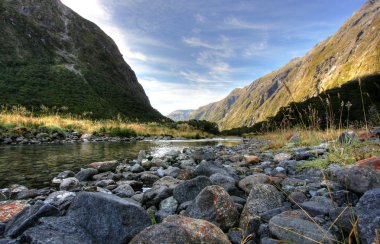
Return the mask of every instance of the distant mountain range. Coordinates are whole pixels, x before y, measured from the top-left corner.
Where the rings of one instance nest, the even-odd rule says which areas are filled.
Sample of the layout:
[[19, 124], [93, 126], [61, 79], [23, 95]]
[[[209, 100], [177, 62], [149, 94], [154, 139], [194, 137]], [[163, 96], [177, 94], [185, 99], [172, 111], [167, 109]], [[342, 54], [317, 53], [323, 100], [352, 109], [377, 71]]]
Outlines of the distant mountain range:
[[189, 120], [190, 116], [190, 114], [195, 110], [191, 110], [192, 109], [188, 110], [178, 110], [171, 112], [169, 115], [165, 116], [175, 121], [185, 121]]
[[90, 111], [92, 118], [111, 118], [119, 114], [130, 119], [135, 119], [151, 121], [167, 119], [152, 107], [147, 96], [139, 83], [133, 70], [124, 60], [114, 41], [93, 23], [83, 18], [57, 0], [0, 0], [0, 104], [15, 105], [21, 105], [31, 108], [36, 109], [42, 105], [49, 107], [66, 107], [69, 113], [80, 114]]
[[197, 119], [206, 120], [218, 123], [220, 128], [227, 129], [253, 125], [277, 114], [281, 107], [285, 107], [292, 102], [301, 102], [317, 95], [326, 90], [339, 87], [351, 80], [380, 73], [380, 0], [371, 0], [349, 18], [335, 34], [324, 41], [318, 44], [303, 57], [294, 59], [281, 68], [254, 81], [249, 85], [241, 89], [235, 89], [228, 96], [222, 100], [199, 108], [190, 115], [190, 119]]

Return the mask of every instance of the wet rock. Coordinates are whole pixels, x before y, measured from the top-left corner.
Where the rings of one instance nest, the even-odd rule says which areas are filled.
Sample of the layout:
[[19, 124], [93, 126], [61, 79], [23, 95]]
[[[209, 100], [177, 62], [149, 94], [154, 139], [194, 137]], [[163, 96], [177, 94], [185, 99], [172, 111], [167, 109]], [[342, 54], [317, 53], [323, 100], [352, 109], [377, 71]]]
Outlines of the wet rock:
[[204, 161], [200, 163], [195, 170], [194, 173], [195, 176], [210, 176], [217, 173], [233, 177], [234, 178], [236, 178], [236, 173], [231, 169], [226, 167], [221, 164], [214, 162]]
[[141, 180], [144, 184], [144, 185], [148, 186], [152, 186], [154, 183], [155, 182], [160, 179], [159, 177], [153, 174], [145, 173], [141, 175]]
[[213, 160], [215, 159], [215, 155], [213, 150], [208, 148], [198, 148], [200, 149], [195, 149], [193, 153], [192, 152], [192, 157], [196, 162], [200, 162], [204, 160], [206, 161]]
[[242, 228], [246, 226], [256, 217], [261, 214], [272, 209], [277, 208], [282, 206], [283, 195], [277, 190], [274, 186], [266, 184], [258, 184], [253, 186], [250, 193], [241, 215], [240, 221], [240, 225]]
[[39, 219], [42, 217], [53, 216], [59, 216], [60, 212], [57, 208], [52, 205], [41, 202], [37, 202], [35, 205], [27, 207], [13, 218], [7, 225], [5, 232], [6, 236], [14, 238], [18, 236], [27, 229], [37, 224]]
[[173, 196], [168, 198], [163, 200], [159, 205], [159, 211], [155, 213], [156, 219], [160, 222], [162, 222], [163, 219], [171, 215], [175, 214], [178, 207], [178, 203]]
[[148, 207], [157, 205], [163, 200], [171, 196], [173, 191], [174, 190], [168, 187], [169, 186], [161, 185], [157, 185], [143, 193], [143, 197], [141, 202], [142, 204], [147, 206]]
[[139, 152], [137, 161], [140, 163], [142, 162], [142, 160], [146, 159], [147, 156], [145, 150], [140, 150]]
[[89, 164], [90, 167], [95, 169], [99, 171], [100, 172], [115, 171], [118, 164], [119, 163], [115, 160], [112, 161], [96, 162]]
[[66, 217], [57, 218], [51, 217], [40, 219], [40, 225], [31, 228], [27, 230], [21, 235], [20, 239], [21, 243], [39, 243], [43, 244], [52, 243], [57, 244], [72, 243], [91, 244], [95, 241], [91, 235], [84, 229], [78, 226], [74, 220], [70, 218]]
[[59, 173], [57, 177], [55, 178], [62, 179], [68, 178], [70, 177], [74, 177], [75, 173], [72, 171], [64, 171], [60, 173]]
[[112, 180], [117, 181], [121, 179], [121, 176], [118, 174], [117, 174], [110, 172], [102, 172], [104, 173], [97, 174], [92, 177], [93, 179], [93, 180], [97, 181], [106, 180]]
[[173, 194], [174, 198], [181, 204], [181, 203], [195, 199], [196, 196], [206, 187], [210, 185], [212, 185], [212, 183], [208, 177], [203, 176], [199, 176], [195, 178], [181, 183], [175, 188], [174, 187]]
[[130, 169], [131, 172], [136, 173], [144, 172], [145, 171], [143, 167], [141, 165], [137, 164], [133, 165]]
[[24, 209], [30, 205], [25, 201], [21, 200], [16, 200], [18, 201], [6, 201], [0, 202], [0, 222], [7, 222], [13, 218], [13, 217]]
[[22, 200], [34, 198], [41, 195], [46, 195], [50, 192], [49, 191], [48, 189], [42, 190], [33, 189], [29, 189], [29, 190], [22, 191], [18, 193], [17, 194], [14, 198], [14, 199], [18, 200]]
[[98, 243], [124, 243], [129, 241], [139, 232], [151, 224], [151, 221], [149, 216], [144, 209], [133, 203], [113, 195], [111, 195], [100, 193], [90, 193], [82, 192], [76, 197], [69, 210], [68, 216], [75, 221], [78, 226], [80, 226], [93, 236]]
[[380, 170], [377, 170], [371, 167], [361, 167], [355, 166], [344, 168], [337, 166], [333, 166], [335, 167], [330, 167], [326, 170], [326, 174], [328, 178], [336, 181], [349, 190], [359, 194], [363, 194], [368, 190], [376, 188], [380, 188]]
[[80, 181], [84, 181], [91, 180], [94, 175], [98, 174], [98, 170], [93, 168], [89, 168], [85, 169], [81, 169], [75, 176], [75, 178], [76, 178]]
[[134, 237], [130, 244], [148, 244], [155, 243], [159, 244], [164, 243], [213, 243], [226, 244], [230, 243], [227, 236], [215, 225], [207, 221], [198, 219], [194, 219], [178, 215], [173, 215], [164, 219], [163, 223], [149, 227], [144, 230]]
[[254, 155], [244, 155], [244, 159], [247, 164], [256, 164], [260, 163], [260, 158]]
[[280, 153], [275, 155], [273, 160], [276, 162], [279, 162], [292, 159], [292, 155], [287, 153]]
[[256, 174], [248, 176], [238, 182], [239, 187], [247, 193], [249, 193], [254, 185], [259, 184], [263, 184], [268, 182], [270, 177], [265, 174], [259, 173]]
[[218, 173], [217, 173], [210, 176], [210, 179], [213, 185], [218, 185], [223, 187], [226, 191], [230, 193], [235, 191], [237, 190], [236, 186], [236, 182], [234, 178]]
[[223, 230], [227, 230], [235, 225], [239, 217], [239, 214], [237, 210], [233, 201], [227, 192], [220, 186], [213, 185], [205, 188], [201, 191], [195, 199], [194, 203], [187, 209], [183, 215], [198, 219], [203, 219], [212, 222]]
[[124, 198], [128, 198], [134, 195], [135, 193], [135, 192], [131, 186], [127, 184], [123, 184], [125, 185], [120, 185], [112, 191], [112, 193], [120, 197]]
[[301, 210], [296, 210], [294, 211], [287, 211], [273, 217], [269, 222], [269, 229], [271, 234], [284, 241], [292, 243], [307, 244], [314, 242], [319, 243], [329, 243], [334, 242], [335, 238], [331, 233], [325, 230], [320, 227], [316, 227], [315, 223], [309, 220]]
[[71, 178], [67, 178], [63, 179], [63, 180], [59, 187], [61, 191], [75, 191], [80, 189], [80, 185], [79, 180], [73, 177], [69, 177]]
[[358, 227], [360, 234], [361, 242], [367, 244], [372, 243], [376, 243], [377, 238], [378, 238], [377, 234], [380, 233], [380, 210], [379, 206], [380, 198], [380, 188], [376, 188], [368, 191], [361, 197], [358, 203], [355, 208], [355, 212], [358, 218]]

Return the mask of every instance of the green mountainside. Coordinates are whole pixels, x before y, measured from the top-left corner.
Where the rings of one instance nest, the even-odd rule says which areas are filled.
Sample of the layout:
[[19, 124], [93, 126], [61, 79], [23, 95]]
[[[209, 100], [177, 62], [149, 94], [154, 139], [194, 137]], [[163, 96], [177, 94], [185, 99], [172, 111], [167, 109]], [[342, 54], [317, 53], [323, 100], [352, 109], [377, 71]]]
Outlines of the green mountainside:
[[102, 31], [99, 27], [83, 18], [64, 5], [58, 0], [0, 0], [0, 104], [13, 105], [22, 105], [28, 108], [37, 109], [42, 105], [49, 107], [64, 107], [74, 114], [82, 114], [89, 111], [93, 118], [112, 118], [118, 114], [129, 119], [137, 119], [145, 121], [156, 121], [166, 119], [151, 106], [149, 100], [142, 87], [138, 82], [135, 73], [125, 61], [113, 40]]
[[235, 90], [223, 100], [202, 107], [192, 113], [190, 118], [206, 120], [218, 123], [220, 129], [227, 129], [253, 125], [277, 114], [280, 109], [292, 102], [301, 102], [318, 95], [324, 91], [341, 86], [351, 80], [380, 73], [380, 0], [371, 0], [349, 18], [335, 34], [317, 45], [303, 57], [291, 60], [288, 64], [273, 72], [256, 80], [249, 85], [241, 89]]

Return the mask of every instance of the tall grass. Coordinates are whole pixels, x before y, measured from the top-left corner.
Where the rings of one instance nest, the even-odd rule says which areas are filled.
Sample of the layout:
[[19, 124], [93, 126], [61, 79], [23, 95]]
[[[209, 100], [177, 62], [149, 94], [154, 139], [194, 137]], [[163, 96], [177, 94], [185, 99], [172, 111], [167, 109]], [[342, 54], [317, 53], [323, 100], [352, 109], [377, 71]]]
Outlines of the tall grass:
[[2, 107], [0, 111], [0, 133], [11, 133], [21, 128], [36, 129], [43, 127], [50, 128], [55, 128], [65, 130], [74, 130], [82, 133], [97, 134], [101, 133], [110, 136], [130, 137], [131, 136], [167, 136], [193, 138], [200, 137], [208, 137], [212, 135], [203, 131], [197, 130], [193, 127], [185, 123], [181, 124], [164, 124], [153, 122], [147, 123], [143, 123], [123, 121], [121, 119], [107, 120], [92, 120], [83, 116], [76, 116], [69, 114], [61, 114], [56, 110], [47, 110], [43, 113], [36, 114], [20, 106], [13, 107]]

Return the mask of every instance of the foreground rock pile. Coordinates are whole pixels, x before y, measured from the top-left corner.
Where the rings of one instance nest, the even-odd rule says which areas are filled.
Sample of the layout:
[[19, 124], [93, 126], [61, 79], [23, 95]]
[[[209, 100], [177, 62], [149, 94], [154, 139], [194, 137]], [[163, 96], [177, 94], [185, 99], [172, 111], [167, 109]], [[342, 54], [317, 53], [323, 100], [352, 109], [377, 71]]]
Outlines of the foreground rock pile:
[[380, 158], [376, 157], [349, 167], [331, 164], [327, 170], [300, 167], [306, 162], [325, 155], [329, 149], [324, 145], [313, 147], [293, 148], [285, 152], [259, 151], [263, 141], [250, 140], [241, 145], [232, 147], [221, 146], [197, 148], [186, 148], [181, 151], [172, 151], [161, 157], [154, 157], [141, 150], [136, 160], [97, 162], [78, 172], [64, 171], [52, 180], [56, 188], [31, 189], [18, 185], [13, 185], [0, 191], [0, 243], [242, 243], [257, 243], [268, 244], [284, 242], [293, 243], [338, 243], [357, 238], [363, 243], [374, 243], [380, 230]]

